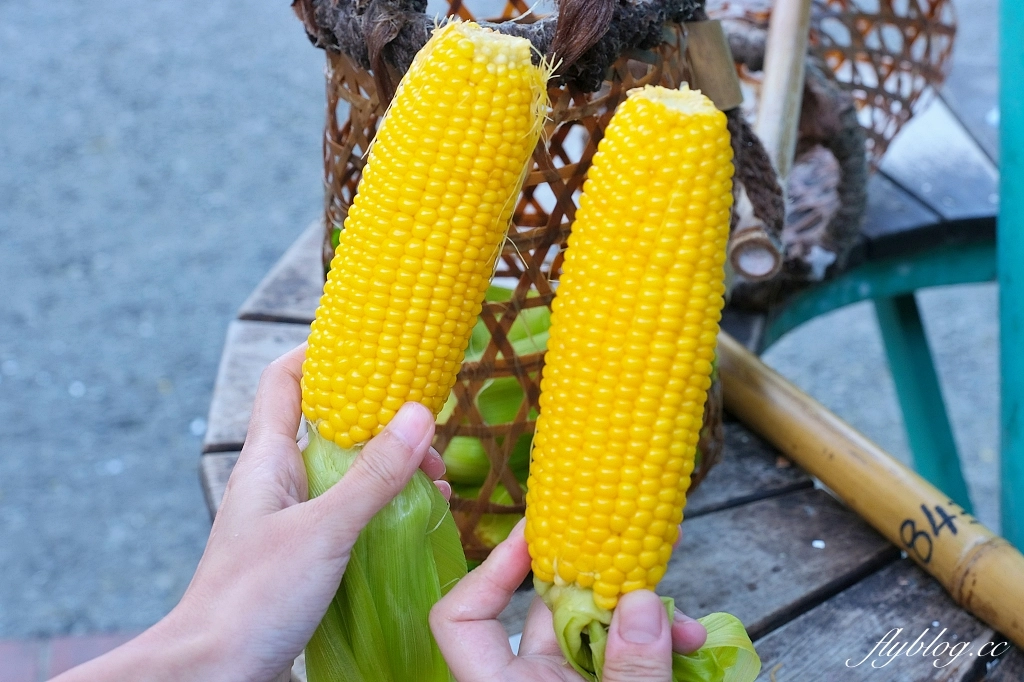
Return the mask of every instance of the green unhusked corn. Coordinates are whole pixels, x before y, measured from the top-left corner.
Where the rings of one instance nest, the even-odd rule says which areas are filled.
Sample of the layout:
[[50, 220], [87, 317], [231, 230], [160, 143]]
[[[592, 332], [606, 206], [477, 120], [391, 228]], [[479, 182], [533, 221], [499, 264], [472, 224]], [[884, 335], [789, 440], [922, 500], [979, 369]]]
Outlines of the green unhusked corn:
[[[307, 647], [306, 663], [309, 682], [398, 682], [410, 679], [425, 682], [449, 682], [447, 667], [425, 623], [431, 607], [466, 573], [466, 563], [457, 529], [443, 496], [423, 473], [418, 471], [407, 487], [369, 522], [353, 548], [339, 592]], [[358, 454], [355, 450], [342, 450], [312, 431], [305, 455], [311, 497], [322, 494], [342, 477]]]

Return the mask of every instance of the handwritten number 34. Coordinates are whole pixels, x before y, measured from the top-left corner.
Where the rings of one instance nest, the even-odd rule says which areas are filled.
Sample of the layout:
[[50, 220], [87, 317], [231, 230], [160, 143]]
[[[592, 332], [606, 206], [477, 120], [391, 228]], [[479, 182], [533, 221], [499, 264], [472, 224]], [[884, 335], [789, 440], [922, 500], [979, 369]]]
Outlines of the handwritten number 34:
[[907, 519], [902, 524], [900, 530], [901, 539], [908, 550], [912, 551], [922, 563], [928, 564], [932, 556], [933, 548], [933, 542], [931, 537], [927, 531], [917, 529], [915, 521], [911, 519]]
[[945, 509], [938, 505], [934, 506], [934, 513], [926, 506], [922, 504], [920, 508], [928, 521], [931, 531], [918, 529], [915, 521], [911, 519], [906, 520], [901, 524], [900, 533], [901, 539], [907, 549], [913, 552], [922, 563], [929, 563], [933, 552], [933, 542], [932, 535], [938, 538], [943, 528], [948, 528], [952, 535], [956, 535], [958, 531], [955, 522], [955, 517], [950, 515]]

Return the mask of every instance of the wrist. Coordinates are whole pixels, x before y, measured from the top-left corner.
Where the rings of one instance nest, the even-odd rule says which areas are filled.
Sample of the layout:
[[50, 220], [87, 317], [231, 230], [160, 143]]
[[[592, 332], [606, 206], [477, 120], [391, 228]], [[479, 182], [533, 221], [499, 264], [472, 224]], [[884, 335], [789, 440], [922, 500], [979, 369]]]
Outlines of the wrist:
[[[251, 628], [253, 624], [245, 619], [245, 610], [228, 608], [212, 609], [186, 594], [185, 598], [163, 619], [140, 637], [140, 644], [153, 654], [148, 660], [160, 661], [163, 670], [171, 671], [165, 678], [171, 682], [276, 682], [289, 679], [291, 664], [298, 651], [289, 654], [285, 663], [280, 664], [276, 661], [279, 657], [273, 647], [254, 646]], [[163, 682], [165, 676], [152, 676], [153, 682]]]
[[132, 655], [141, 666], [140, 671], [146, 671], [146, 679], [156, 682], [201, 682], [233, 682], [237, 677], [231, 666], [232, 656], [223, 636], [212, 623], [193, 618], [179, 605], [160, 621], [129, 644], [134, 650]]
[[239, 677], [228, 667], [231, 657], [224, 652], [210, 630], [188, 627], [178, 614], [173, 612], [158, 623], [127, 643], [99, 657], [70, 670], [55, 678], [52, 682], [81, 682], [99, 680], [111, 682], [232, 682]]

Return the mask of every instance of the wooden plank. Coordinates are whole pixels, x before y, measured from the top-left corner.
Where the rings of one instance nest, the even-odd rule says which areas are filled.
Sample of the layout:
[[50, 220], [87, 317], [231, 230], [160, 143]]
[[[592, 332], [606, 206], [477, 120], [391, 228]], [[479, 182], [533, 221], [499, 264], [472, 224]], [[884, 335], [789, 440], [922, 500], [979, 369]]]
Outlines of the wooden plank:
[[[871, 576], [755, 643], [763, 664], [760, 680], [779, 682], [818, 680], [837, 682], [876, 680], [967, 682], [979, 678], [985, 669], [986, 659], [978, 656], [979, 649], [995, 636], [992, 630], [956, 605], [937, 582], [908, 560], [901, 560]], [[874, 646], [888, 634], [891, 642], [907, 643], [902, 654], [897, 655], [899, 644], [893, 650], [893, 656], [869, 656]], [[916, 651], [923, 651], [938, 637], [930, 653], [940, 650], [940, 655], [907, 655], [920, 635], [923, 643]], [[950, 648], [962, 655], [957, 656], [947, 653]], [[899, 634], [889, 632], [895, 628], [903, 628]], [[879, 648], [889, 651], [889, 643]], [[864, 658], [869, 659], [861, 665], [856, 665]]]
[[942, 238], [931, 231], [948, 229], [949, 223], [943, 223], [941, 216], [881, 174], [874, 174], [868, 182], [868, 201], [862, 229], [864, 240], [862, 244], [863, 258], [851, 258], [851, 266], [864, 259], [870, 260], [907, 254], [926, 246], [934, 246]]
[[877, 241], [886, 235], [904, 232], [908, 230], [940, 221], [942, 216], [899, 187], [883, 175], [875, 173], [868, 181], [868, 199], [862, 231], [870, 240]]
[[239, 319], [248, 320], [308, 323], [312, 321], [320, 298], [324, 281], [321, 253], [323, 238], [322, 222], [318, 220], [311, 224], [273, 267], [241, 307], [238, 314]]
[[1014, 647], [1007, 653], [1001, 657], [995, 665], [990, 673], [984, 678], [984, 682], [1021, 682], [1024, 678], [1024, 653], [1018, 648]]
[[270, 362], [305, 341], [309, 332], [308, 325], [249, 321], [235, 321], [229, 327], [214, 388], [203, 446], [203, 453], [240, 450], [244, 441], [261, 372]]
[[913, 118], [894, 140], [882, 162], [881, 169], [889, 178], [918, 198], [947, 220], [959, 220], [993, 215], [998, 208], [998, 174], [996, 168], [941, 100], [935, 100], [929, 107]]
[[684, 521], [681, 551], [677, 551], [659, 588], [660, 593], [674, 597], [685, 612], [696, 617], [720, 610], [734, 614], [744, 623], [752, 637], [759, 637], [897, 557], [898, 551], [859, 518], [824, 491], [811, 489], [771, 498]]
[[[811, 489], [779, 496], [683, 521], [683, 539], [657, 592], [674, 598], [684, 612], [696, 618], [718, 610], [732, 613], [742, 620], [755, 639], [814, 606], [899, 556], [897, 550], [824, 491]], [[533, 594], [531, 589], [517, 594], [501, 619], [511, 634], [521, 631], [523, 619]], [[824, 541], [822, 550], [814, 545]]]
[[721, 328], [723, 330], [753, 352], [758, 352], [761, 348], [766, 327], [766, 317], [764, 313], [741, 310], [732, 307], [727, 304], [722, 313]]
[[199, 470], [201, 485], [203, 489], [204, 496], [211, 519], [215, 516], [221, 504], [228, 479], [239, 456], [239, 452], [207, 453], [201, 457]]
[[689, 497], [686, 509], [686, 517], [692, 519], [707, 513], [814, 486], [810, 476], [781, 457], [777, 451], [738, 422], [727, 417], [725, 425], [725, 446], [721, 462], [713, 468], [701, 485]]
[[942, 90], [942, 97], [964, 123], [970, 134], [979, 140], [988, 155], [999, 161], [999, 40], [994, 38], [999, 26], [999, 0], [954, 0], [957, 17], [957, 28], [949, 72]]

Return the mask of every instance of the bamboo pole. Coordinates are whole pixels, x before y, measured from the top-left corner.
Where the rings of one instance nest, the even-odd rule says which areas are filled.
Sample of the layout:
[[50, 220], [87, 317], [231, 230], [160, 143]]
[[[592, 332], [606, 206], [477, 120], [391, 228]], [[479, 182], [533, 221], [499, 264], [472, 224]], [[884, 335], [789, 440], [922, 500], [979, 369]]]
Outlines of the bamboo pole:
[[804, 87], [806, 58], [809, 40], [811, 0], [777, 0], [773, 5], [765, 50], [764, 73], [755, 131], [767, 150], [782, 180], [789, 176], [796, 147], [798, 126]]
[[750, 281], [758, 281], [768, 279], [778, 273], [782, 266], [782, 246], [761, 220], [754, 215], [753, 208], [745, 188], [741, 186], [735, 209], [738, 218], [736, 227], [731, 235], [728, 247], [728, 257], [730, 265], [734, 271]]
[[727, 409], [827, 486], [845, 503], [940, 582], [958, 604], [1012, 640], [1024, 648], [1024, 556], [1002, 537], [998, 537], [944, 494], [771, 369], [731, 337], [724, 333], [719, 335], [719, 370]]
[[[756, 124], [754, 129], [772, 160], [784, 192], [795, 152], [805, 76], [805, 62], [809, 39], [811, 0], [777, 0], [773, 5], [766, 43], [763, 80]], [[782, 266], [781, 247], [773, 243], [763, 223], [754, 216], [750, 203], [741, 197], [737, 205], [738, 224], [729, 248], [729, 261], [735, 270], [753, 281], [767, 279], [775, 275]]]

